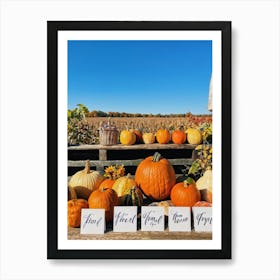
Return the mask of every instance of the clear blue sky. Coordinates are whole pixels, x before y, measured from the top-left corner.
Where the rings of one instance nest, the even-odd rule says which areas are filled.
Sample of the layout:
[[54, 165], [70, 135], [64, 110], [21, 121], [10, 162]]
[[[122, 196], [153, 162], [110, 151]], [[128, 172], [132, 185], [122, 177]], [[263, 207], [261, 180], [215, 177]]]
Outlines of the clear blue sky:
[[146, 113], [161, 114], [193, 112], [193, 114], [210, 113], [207, 109], [209, 84], [212, 70], [212, 41], [157, 41], [68, 41], [68, 108], [72, 109], [79, 103], [86, 105], [90, 111], [99, 110], [106, 112], [112, 111], [132, 113]]

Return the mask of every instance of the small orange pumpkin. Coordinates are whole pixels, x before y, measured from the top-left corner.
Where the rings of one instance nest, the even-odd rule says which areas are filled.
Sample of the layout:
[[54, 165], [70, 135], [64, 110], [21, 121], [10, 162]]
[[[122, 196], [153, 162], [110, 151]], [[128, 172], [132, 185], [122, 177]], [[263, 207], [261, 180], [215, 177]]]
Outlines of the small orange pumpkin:
[[131, 145], [135, 144], [136, 140], [136, 136], [134, 132], [127, 130], [122, 130], [120, 134], [120, 143], [124, 145]]
[[88, 208], [88, 203], [86, 200], [82, 199], [73, 199], [68, 201], [68, 226], [71, 227], [79, 227], [81, 222], [81, 209], [86, 208]]
[[208, 190], [207, 193], [207, 202], [212, 203], [212, 192]]
[[193, 207], [212, 207], [212, 203], [210, 203], [206, 201], [199, 201], [195, 203]]
[[134, 133], [136, 136], [136, 143], [141, 144], [139, 143], [143, 143], [142, 134], [140, 130], [136, 129], [135, 131], [134, 129]]
[[92, 192], [88, 200], [89, 208], [101, 209], [105, 209], [105, 216], [106, 222], [109, 222], [113, 220], [114, 205], [115, 206], [119, 205], [118, 204], [118, 197], [116, 192], [112, 189], [106, 189], [102, 188], [104, 189], [99, 189]]
[[107, 178], [107, 179], [104, 180], [99, 187], [99, 189], [105, 188], [103, 189], [109, 188], [110, 190], [115, 182], [115, 180]]
[[172, 134], [172, 142], [176, 144], [182, 144], [186, 142], [186, 135], [184, 131], [179, 130], [175, 130]]
[[138, 166], [136, 170], [135, 176], [135, 180], [136, 184], [140, 187], [144, 194], [149, 197], [156, 200], [163, 200], [169, 196], [172, 188], [176, 184], [176, 179], [175, 172], [172, 166], [167, 159], [161, 157], [161, 155], [157, 152], [152, 156], [148, 157], [141, 162]]
[[171, 191], [171, 195], [170, 195], [172, 203], [176, 206], [192, 207], [197, 202], [201, 200], [200, 191], [196, 188], [196, 184], [195, 182], [192, 178], [188, 177], [184, 182], [177, 183], [172, 189]]
[[161, 144], [167, 144], [170, 140], [171, 136], [170, 138], [170, 132], [166, 129], [161, 129], [157, 131], [156, 136], [157, 142]]

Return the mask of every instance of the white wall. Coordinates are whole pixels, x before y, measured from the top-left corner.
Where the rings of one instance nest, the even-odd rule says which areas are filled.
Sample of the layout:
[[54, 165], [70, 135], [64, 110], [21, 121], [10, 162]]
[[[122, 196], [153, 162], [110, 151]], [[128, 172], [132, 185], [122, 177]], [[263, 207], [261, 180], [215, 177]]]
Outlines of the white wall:
[[[101, 1], [0, 1], [1, 85], [0, 113], [1, 117], [1, 147], [0, 204], [1, 210], [0, 241], [0, 279], [168, 279], [280, 279], [279, 260], [279, 142], [279, 19], [280, 5], [279, 1], [144, 1], [140, 2], [128, 1], [119, 2]], [[46, 136], [46, 101], [47, 97], [46, 80], [46, 20], [231, 20], [233, 29], [232, 43], [233, 51], [232, 59], [233, 63], [232, 87], [233, 91], [233, 153], [232, 185], [233, 217], [233, 259], [225, 261], [209, 260], [193, 260], [99, 261], [93, 260], [51, 261], [46, 260]], [[25, 159], [25, 164], [20, 164]]]

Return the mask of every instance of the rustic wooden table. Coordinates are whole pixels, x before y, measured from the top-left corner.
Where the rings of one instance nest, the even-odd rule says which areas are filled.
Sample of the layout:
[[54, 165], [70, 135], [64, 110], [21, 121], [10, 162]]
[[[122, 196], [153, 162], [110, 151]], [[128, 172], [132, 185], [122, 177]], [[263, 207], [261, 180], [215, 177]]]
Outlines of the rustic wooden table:
[[169, 232], [167, 229], [163, 232], [147, 232], [139, 230], [137, 232], [125, 233], [119, 233], [111, 231], [106, 232], [104, 235], [93, 234], [93, 235], [80, 234], [80, 228], [68, 228], [68, 239], [71, 240], [212, 240], [212, 233], [210, 232], [201, 233], [192, 231], [193, 232]]

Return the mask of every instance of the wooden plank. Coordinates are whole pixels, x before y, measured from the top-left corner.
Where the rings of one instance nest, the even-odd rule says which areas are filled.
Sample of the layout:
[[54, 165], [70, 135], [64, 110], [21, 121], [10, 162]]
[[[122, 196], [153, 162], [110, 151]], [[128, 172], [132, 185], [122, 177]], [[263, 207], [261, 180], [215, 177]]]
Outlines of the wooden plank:
[[198, 145], [184, 144], [161, 144], [155, 143], [153, 144], [144, 144], [128, 145], [124, 145], [120, 144], [111, 146], [95, 145], [86, 145], [70, 146], [69, 145], [68, 150], [119, 150], [130, 150], [155, 149], [183, 149], [181, 150], [188, 149], [194, 149]]
[[[134, 159], [132, 160], [91, 160], [90, 163], [91, 166], [106, 166], [123, 164], [125, 166], [138, 166], [143, 159]], [[168, 159], [169, 162], [173, 165], [191, 165], [193, 161], [191, 158], [181, 158], [179, 159]], [[70, 160], [68, 162], [68, 167], [84, 167], [86, 161], [84, 160], [78, 160], [74, 161]]]
[[125, 233], [120, 233], [114, 232], [110, 229], [103, 235], [80, 235], [80, 228], [68, 228], [68, 239], [73, 240], [212, 240], [212, 233], [205, 232], [201, 233], [192, 231], [193, 232], [169, 232], [167, 228], [164, 232], [147, 232], [139, 230], [137, 232]]

